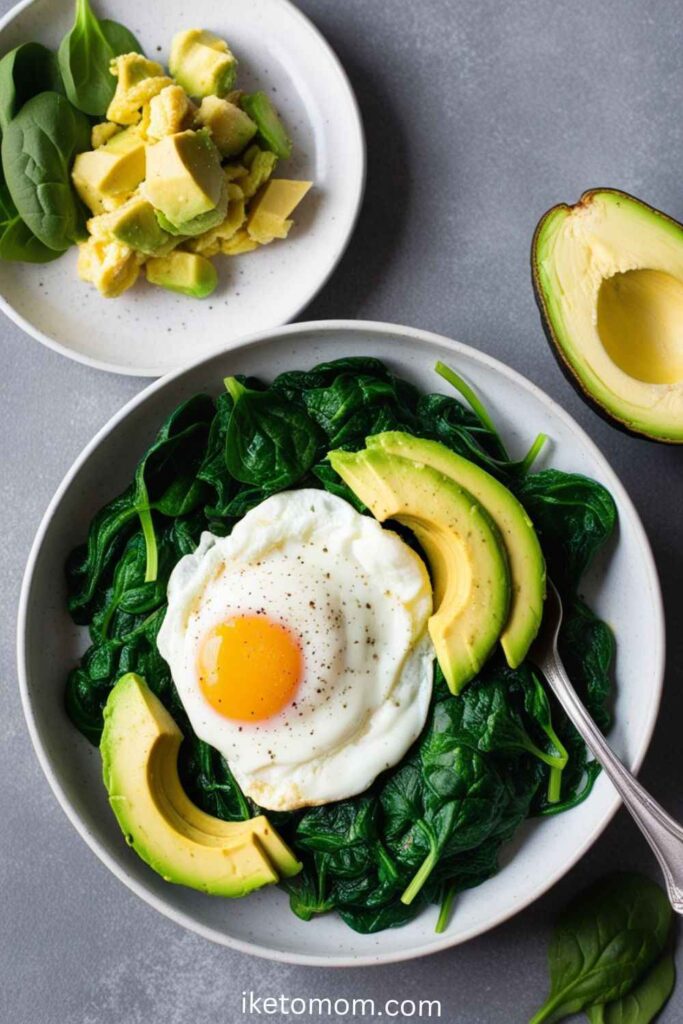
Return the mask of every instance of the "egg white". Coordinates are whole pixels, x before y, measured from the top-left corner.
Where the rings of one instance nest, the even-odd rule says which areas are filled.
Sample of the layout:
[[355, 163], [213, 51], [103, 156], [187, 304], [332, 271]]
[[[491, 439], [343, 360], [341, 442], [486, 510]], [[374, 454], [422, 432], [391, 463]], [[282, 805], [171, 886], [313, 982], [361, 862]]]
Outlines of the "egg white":
[[[340, 498], [320, 490], [306, 489], [275, 494], [245, 515], [227, 538], [204, 533], [195, 552], [183, 558], [173, 570], [168, 587], [168, 610], [158, 637], [158, 649], [169, 665], [183, 706], [197, 735], [222, 753], [244, 792], [265, 809], [286, 810], [343, 799], [366, 790], [380, 772], [398, 762], [423, 729], [430, 703], [434, 654], [426, 629], [432, 606], [431, 584], [422, 559], [397, 536]], [[304, 661], [303, 680], [291, 703], [275, 716], [252, 724], [222, 717], [205, 699], [198, 685], [198, 653], [203, 637], [217, 624], [244, 613], [263, 614], [287, 627], [299, 639]]]

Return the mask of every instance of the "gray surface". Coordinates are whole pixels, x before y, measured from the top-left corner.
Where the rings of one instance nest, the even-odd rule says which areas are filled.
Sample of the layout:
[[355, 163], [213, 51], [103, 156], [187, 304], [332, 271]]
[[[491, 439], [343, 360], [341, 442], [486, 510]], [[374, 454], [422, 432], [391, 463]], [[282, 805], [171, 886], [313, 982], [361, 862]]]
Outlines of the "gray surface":
[[[313, 16], [348, 68], [363, 110], [369, 141], [369, 180], [365, 210], [347, 257], [304, 318], [347, 316], [400, 321], [443, 332], [501, 358], [545, 388], [586, 427], [618, 471], [638, 508], [655, 549], [668, 613], [670, 670], [660, 720], [642, 778], [681, 817], [680, 768], [683, 542], [683, 452], [623, 437], [597, 419], [570, 391], [545, 348], [529, 282], [528, 246], [537, 217], [556, 200], [574, 201], [585, 187], [620, 186], [683, 220], [680, 31], [680, 4], [675, 0], [553, 4], [539, 0], [469, 3], [464, 0], [307, 0], [301, 6]], [[63, 474], [97, 428], [140, 388], [141, 382], [90, 371], [44, 350], [4, 319], [0, 325], [2, 376], [2, 587], [0, 593], [3, 640], [0, 777], [0, 1020], [13, 1024], [157, 1024], [239, 1022], [241, 991], [307, 996], [442, 999], [444, 1020], [461, 1024], [513, 1024], [526, 1020], [545, 990], [545, 949], [554, 912], [587, 881], [616, 866], [653, 871], [652, 858], [623, 812], [581, 864], [551, 893], [513, 921], [462, 948], [408, 965], [340, 973], [277, 966], [226, 951], [180, 930], [133, 896], [95, 859], [57, 807], [30, 747], [17, 695], [13, 630], [21, 572], [42, 512]], [[667, 1024], [683, 1020], [683, 984], [661, 1019]]]

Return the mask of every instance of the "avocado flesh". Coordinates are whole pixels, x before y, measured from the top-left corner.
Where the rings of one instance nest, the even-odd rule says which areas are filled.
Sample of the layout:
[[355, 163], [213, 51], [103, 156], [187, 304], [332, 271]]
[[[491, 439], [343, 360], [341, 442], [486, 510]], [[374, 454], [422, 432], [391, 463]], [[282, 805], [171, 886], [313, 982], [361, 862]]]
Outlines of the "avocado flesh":
[[292, 143], [287, 134], [280, 118], [268, 95], [261, 90], [252, 94], [244, 95], [240, 98], [240, 106], [257, 126], [259, 140], [265, 149], [270, 150], [280, 159], [287, 159], [291, 156], [292, 148]]
[[191, 29], [176, 34], [172, 40], [169, 67], [172, 75], [191, 97], [200, 98], [210, 95], [222, 97], [234, 87], [237, 71], [237, 62], [226, 41], [205, 30]]
[[112, 236], [123, 244], [146, 255], [154, 255], [167, 250], [169, 245], [177, 241], [160, 227], [154, 209], [150, 203], [141, 196], [135, 196], [123, 206], [108, 215]]
[[436, 610], [430, 619], [428, 627], [438, 661], [451, 691], [456, 694], [479, 672], [498, 641], [508, 618], [510, 599], [510, 575], [504, 546], [497, 528], [487, 513], [471, 494], [452, 479], [432, 467], [375, 447], [354, 453], [335, 451], [327, 456], [333, 468], [380, 522], [391, 519], [403, 524], [414, 532], [427, 556], [434, 584]]
[[131, 673], [122, 677], [110, 693], [105, 710], [105, 724], [100, 746], [103, 764], [103, 776], [112, 809], [127, 840], [141, 858], [166, 880], [217, 895], [239, 897], [261, 886], [295, 874], [301, 869], [298, 861], [264, 816], [237, 823], [225, 822], [204, 813], [191, 802], [182, 788], [177, 771], [177, 758], [183, 735], [169, 714], [142, 679]]
[[144, 192], [146, 198], [173, 224], [180, 225], [217, 208], [224, 192], [224, 176], [220, 162], [220, 156], [207, 131], [203, 129], [197, 132], [189, 130], [169, 135], [147, 148], [147, 165]]
[[252, 140], [257, 131], [257, 127], [248, 114], [235, 104], [216, 96], [206, 96], [202, 101], [197, 114], [197, 122], [210, 130], [213, 142], [224, 157], [231, 157], [240, 154]]
[[683, 226], [627, 194], [613, 190], [598, 190], [586, 193], [575, 206], [559, 205], [548, 212], [538, 225], [532, 248], [532, 268], [538, 304], [551, 345], [568, 377], [595, 406], [599, 412], [628, 431], [657, 440], [683, 444]]
[[149, 259], [145, 265], [147, 280], [152, 284], [195, 298], [205, 298], [213, 292], [217, 284], [217, 272], [212, 262], [201, 255], [182, 251], [175, 251], [165, 256]]
[[544, 558], [535, 530], [524, 508], [509, 490], [495, 478], [472, 462], [458, 455], [439, 442], [418, 438], [403, 432], [395, 431], [375, 435], [366, 439], [368, 447], [377, 448], [430, 466], [449, 477], [472, 494], [494, 521], [505, 546], [509, 564], [512, 589], [509, 617], [499, 639], [510, 668], [516, 668], [521, 664], [538, 632], [543, 614], [546, 575]]

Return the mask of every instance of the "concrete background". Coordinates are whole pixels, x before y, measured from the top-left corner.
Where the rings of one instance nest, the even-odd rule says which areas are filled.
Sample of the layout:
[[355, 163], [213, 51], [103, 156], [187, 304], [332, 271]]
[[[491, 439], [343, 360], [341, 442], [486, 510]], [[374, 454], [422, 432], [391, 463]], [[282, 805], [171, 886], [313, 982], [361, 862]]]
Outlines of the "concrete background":
[[[331, 282], [301, 318], [360, 317], [404, 322], [439, 331], [485, 350], [523, 372], [564, 405], [594, 437], [629, 489], [653, 543], [664, 590], [669, 632], [669, 672], [660, 720], [642, 777], [666, 805], [683, 817], [680, 758], [683, 547], [683, 451], [623, 437], [593, 415], [569, 389], [546, 349], [529, 283], [528, 248], [534, 225], [545, 208], [560, 200], [575, 201], [584, 189], [602, 185], [622, 187], [683, 220], [681, 5], [675, 0], [646, 5], [634, 0], [571, 0], [563, 5], [542, 0], [418, 0], [304, 0], [301, 5], [327, 36], [349, 71], [363, 110], [369, 146], [369, 180], [364, 212], [349, 251]], [[92, 371], [54, 355], [4, 320], [0, 324], [2, 466], [0, 510], [2, 667], [0, 783], [0, 1020], [12, 1024], [233, 1024], [241, 1020], [240, 993], [295, 996], [441, 999], [448, 1024], [522, 1024], [542, 999], [546, 988], [545, 953], [554, 914], [576, 890], [615, 865], [655, 873], [652, 856], [623, 812], [596, 846], [559, 886], [516, 919], [464, 947], [412, 964], [341, 973], [273, 965], [213, 946], [165, 920], [126, 890], [88, 850], [57, 806], [32, 752], [19, 704], [14, 663], [14, 624], [20, 579], [32, 537], [51, 494], [83, 444], [144, 382]], [[666, 1024], [683, 1021], [683, 984], [660, 1019]]]

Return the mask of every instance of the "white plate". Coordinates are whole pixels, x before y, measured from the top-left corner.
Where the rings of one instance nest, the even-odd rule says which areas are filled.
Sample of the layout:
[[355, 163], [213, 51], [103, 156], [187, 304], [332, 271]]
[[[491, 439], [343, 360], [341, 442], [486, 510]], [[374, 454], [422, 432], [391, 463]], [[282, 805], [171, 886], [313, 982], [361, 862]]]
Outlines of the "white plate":
[[653, 729], [660, 700], [664, 661], [664, 626], [659, 586], [650, 548], [634, 507], [609, 465], [581, 428], [538, 388], [502, 364], [470, 348], [413, 328], [349, 321], [334, 321], [291, 326], [250, 338], [234, 348], [154, 384], [131, 401], [93, 439], [70, 470], [45, 515], [31, 553], [23, 585], [19, 618], [19, 675], [25, 713], [38, 757], [59, 801], [78, 831], [109, 868], [133, 890], [169, 917], [211, 939], [250, 953], [290, 962], [337, 966], [388, 962], [432, 953], [476, 936], [520, 910], [554, 884], [594, 842], [618, 807], [619, 800], [605, 777], [600, 777], [590, 798], [578, 808], [558, 817], [527, 823], [504, 852], [502, 871], [492, 879], [459, 897], [452, 922], [444, 935], [435, 935], [436, 910], [427, 910], [409, 925], [370, 936], [357, 935], [332, 914], [306, 924], [291, 914], [283, 892], [267, 889], [238, 902], [214, 898], [164, 883], [126, 846], [105, 798], [98, 752], [78, 734], [63, 710], [64, 681], [85, 641], [67, 616], [62, 564], [70, 548], [84, 539], [91, 515], [130, 481], [135, 463], [166, 415], [182, 400], [201, 390], [219, 393], [224, 375], [241, 373], [270, 378], [279, 372], [346, 355], [375, 355], [425, 390], [449, 391], [432, 370], [437, 358], [450, 363], [480, 391], [512, 452], [522, 455], [537, 432], [544, 431], [553, 439], [543, 460], [561, 469], [582, 472], [603, 482], [616, 499], [620, 520], [618, 537], [600, 557], [582, 588], [592, 606], [613, 626], [618, 640], [616, 718], [609, 740], [631, 768], [640, 766]]
[[[361, 202], [365, 178], [365, 146], [361, 121], [353, 92], [339, 61], [313, 24], [288, 0], [192, 0], [168, 0], [150, 5], [136, 0], [93, 0], [98, 14], [119, 21], [132, 29], [149, 56], [166, 62], [171, 36], [182, 28], [200, 25], [230, 40], [240, 63], [239, 84], [249, 90], [261, 88], [272, 94], [294, 141], [294, 156], [279, 167], [277, 174], [316, 182], [298, 211], [290, 237], [240, 257], [216, 257], [220, 285], [212, 296], [202, 302], [148, 285], [144, 278], [117, 300], [104, 300], [94, 287], [77, 279], [75, 247], [51, 265], [0, 263], [0, 308], [27, 333], [70, 358], [105, 370], [141, 376], [159, 376], [226, 348], [246, 333], [272, 328], [295, 318], [320, 289], [337, 264], [350, 238]], [[37, 40], [55, 48], [74, 20], [74, 0], [24, 0], [0, 22], [0, 54], [24, 41]]]

